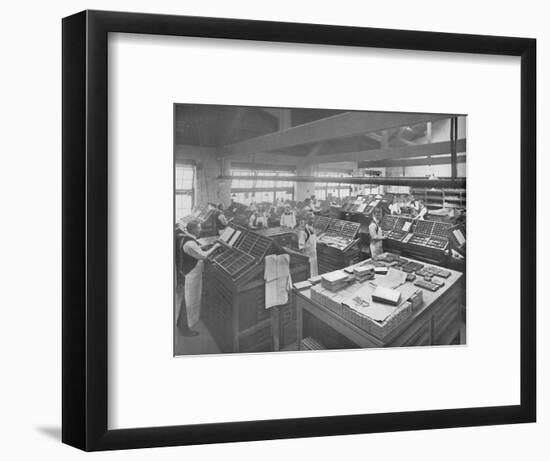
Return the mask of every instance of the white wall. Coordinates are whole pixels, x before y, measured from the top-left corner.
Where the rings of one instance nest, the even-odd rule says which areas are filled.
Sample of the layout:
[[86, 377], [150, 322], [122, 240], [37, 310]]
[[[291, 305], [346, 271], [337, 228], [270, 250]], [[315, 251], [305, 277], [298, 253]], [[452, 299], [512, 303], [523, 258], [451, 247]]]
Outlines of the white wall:
[[[2, 48], [2, 161], [0, 188], [2, 201], [0, 305], [2, 309], [2, 375], [0, 396], [2, 445], [0, 451], [3, 459], [91, 459], [86, 455], [59, 443], [60, 410], [61, 274], [60, 236], [61, 208], [61, 17], [86, 8], [280, 20], [428, 30], [537, 37], [539, 64], [539, 236], [547, 229], [549, 211], [542, 196], [550, 197], [550, 181], [543, 181], [542, 173], [550, 164], [546, 155], [550, 150], [550, 144], [542, 129], [550, 125], [549, 87], [546, 82], [550, 81], [550, 18], [544, 2], [532, 0], [508, 3], [465, 0], [456, 8], [441, 8], [441, 1], [418, 0], [414, 1], [360, 2], [341, 0], [337, 2], [297, 1], [258, 2], [251, 0], [190, 0], [183, 2], [132, 0], [62, 0], [58, 2], [7, 2], [3, 9], [4, 21], [0, 29]], [[547, 390], [550, 385], [550, 336], [541, 332], [549, 323], [549, 292], [543, 281], [550, 258], [548, 239], [539, 238], [539, 423], [535, 424], [277, 441], [106, 453], [98, 456], [102, 459], [230, 459], [248, 460], [315, 459], [439, 460], [520, 459], [549, 460], [550, 404]], [[290, 380], [286, 394], [299, 398], [300, 386]]]
[[217, 153], [216, 149], [211, 148], [183, 145], [175, 145], [175, 157], [177, 162], [193, 161], [196, 166], [195, 204], [216, 203], [222, 202], [226, 207], [230, 201], [230, 181], [217, 179], [222, 172], [222, 167], [227, 166], [217, 159]]

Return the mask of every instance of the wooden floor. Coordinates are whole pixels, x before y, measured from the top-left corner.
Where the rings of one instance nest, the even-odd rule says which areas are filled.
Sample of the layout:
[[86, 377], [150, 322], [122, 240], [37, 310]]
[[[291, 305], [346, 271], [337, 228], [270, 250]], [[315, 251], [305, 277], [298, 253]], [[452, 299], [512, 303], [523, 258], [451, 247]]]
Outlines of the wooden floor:
[[[197, 336], [191, 337], [182, 336], [176, 328], [175, 336], [175, 356], [186, 355], [220, 354], [221, 352], [209, 331], [202, 321], [200, 321], [193, 329], [201, 333]], [[461, 339], [463, 342], [466, 338], [465, 311], [465, 307], [461, 305], [463, 313], [463, 324], [461, 328]], [[288, 345], [280, 350], [286, 352], [299, 350], [296, 342], [293, 343]]]
[[175, 355], [187, 355], [210, 354], [219, 354], [220, 351], [208, 329], [201, 320], [192, 329], [200, 333], [198, 336], [188, 337], [190, 336], [182, 336], [176, 328], [175, 330]]
[[[175, 338], [175, 356], [188, 355], [215, 354], [220, 354], [221, 352], [218, 347], [208, 329], [201, 320], [193, 329], [201, 333], [197, 336], [192, 337], [182, 336], [176, 329]], [[296, 341], [280, 350], [285, 351], [296, 351], [298, 350]]]

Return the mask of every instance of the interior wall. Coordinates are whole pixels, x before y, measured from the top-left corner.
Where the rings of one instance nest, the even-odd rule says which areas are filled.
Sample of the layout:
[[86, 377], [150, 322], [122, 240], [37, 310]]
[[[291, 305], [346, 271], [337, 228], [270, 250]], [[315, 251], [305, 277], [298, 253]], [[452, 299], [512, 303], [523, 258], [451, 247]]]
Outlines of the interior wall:
[[196, 166], [195, 197], [195, 204], [204, 204], [208, 202], [229, 204], [230, 199], [230, 181], [226, 180], [219, 180], [218, 177], [227, 166], [225, 161], [224, 165], [217, 158], [217, 149], [204, 147], [184, 145], [176, 145], [175, 150], [175, 159], [176, 163], [182, 163], [188, 161], [194, 162]]

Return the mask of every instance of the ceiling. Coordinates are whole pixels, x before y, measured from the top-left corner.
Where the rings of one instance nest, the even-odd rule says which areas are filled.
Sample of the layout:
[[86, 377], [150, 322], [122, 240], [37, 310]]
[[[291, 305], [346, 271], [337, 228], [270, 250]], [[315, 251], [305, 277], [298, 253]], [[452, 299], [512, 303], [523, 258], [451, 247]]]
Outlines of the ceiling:
[[[365, 151], [390, 147], [400, 147], [411, 144], [427, 135], [429, 121], [401, 126], [396, 126], [390, 122], [392, 114], [387, 112], [365, 112], [322, 109], [288, 108], [186, 104], [175, 104], [175, 144], [217, 148], [222, 152], [228, 147], [240, 145], [247, 141], [264, 137], [275, 136], [285, 130], [290, 132], [316, 125], [314, 121], [335, 120], [349, 115], [365, 117], [367, 125], [370, 120], [383, 120], [374, 125], [379, 130], [366, 132], [351, 131], [343, 136], [335, 136], [320, 141], [313, 135], [314, 142], [306, 142], [311, 139], [304, 136], [303, 140], [283, 145], [273, 142], [263, 152], [275, 154], [302, 157], [314, 155], [319, 157], [332, 154]], [[415, 122], [415, 114], [395, 113], [395, 120]]]

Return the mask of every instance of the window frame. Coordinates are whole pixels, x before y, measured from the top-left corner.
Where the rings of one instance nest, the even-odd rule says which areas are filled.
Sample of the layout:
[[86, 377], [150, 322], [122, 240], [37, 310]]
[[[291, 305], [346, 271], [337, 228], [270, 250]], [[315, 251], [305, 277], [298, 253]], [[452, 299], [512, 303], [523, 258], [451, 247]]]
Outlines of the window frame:
[[[196, 175], [196, 164], [193, 162], [176, 162], [174, 169], [174, 215], [176, 223], [180, 219], [190, 214], [195, 206], [195, 199]], [[186, 168], [190, 168], [192, 172], [191, 184], [191, 188], [178, 188], [178, 183], [177, 179], [178, 175], [177, 171], [179, 167]], [[178, 215], [178, 211], [177, 202], [178, 196], [191, 196], [191, 205], [188, 213], [180, 216]]]

